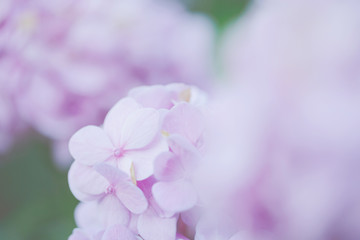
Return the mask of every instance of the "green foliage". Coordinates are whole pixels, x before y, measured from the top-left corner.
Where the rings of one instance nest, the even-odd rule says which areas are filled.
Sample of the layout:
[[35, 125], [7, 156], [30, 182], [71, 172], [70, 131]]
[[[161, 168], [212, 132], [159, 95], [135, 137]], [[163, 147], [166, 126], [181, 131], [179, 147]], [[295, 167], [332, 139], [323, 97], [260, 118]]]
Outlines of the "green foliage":
[[249, 4], [250, 0], [182, 0], [188, 7], [191, 11], [200, 12], [204, 13], [211, 17], [220, 31], [226, 26], [226, 24], [233, 20], [240, 15], [245, 9], [248, 4]]
[[75, 225], [73, 218], [73, 211], [77, 201], [73, 197], [67, 185], [67, 177], [66, 171], [62, 171], [53, 165], [49, 146], [44, 139], [32, 135], [16, 145], [16, 148], [7, 156], [1, 158], [0, 169], [0, 239], [19, 240], [63, 240], [67, 238]]

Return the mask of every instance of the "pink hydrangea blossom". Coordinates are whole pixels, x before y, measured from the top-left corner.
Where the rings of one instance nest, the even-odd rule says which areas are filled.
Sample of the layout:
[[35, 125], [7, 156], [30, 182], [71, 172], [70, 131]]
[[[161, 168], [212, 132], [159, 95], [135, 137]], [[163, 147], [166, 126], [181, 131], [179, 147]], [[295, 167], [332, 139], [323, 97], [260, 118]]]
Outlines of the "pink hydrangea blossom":
[[[75, 133], [69, 142], [69, 150], [75, 160], [69, 171], [69, 182], [70, 188], [75, 197], [81, 201], [75, 212], [76, 223], [79, 229], [75, 230], [71, 237], [85, 237], [89, 239], [100, 236], [104, 238], [109, 228], [119, 225], [127, 229], [126, 234], [148, 240], [159, 240], [188, 239], [189, 232], [195, 225], [187, 225], [181, 218], [182, 212], [190, 211], [197, 205], [197, 196], [195, 184], [192, 178], [201, 159], [201, 151], [204, 130], [202, 113], [206, 98], [205, 94], [195, 87], [179, 84], [172, 84], [164, 86], [158, 85], [133, 89], [128, 96], [119, 101], [106, 115], [103, 126], [86, 126]], [[178, 229], [178, 223], [184, 227]], [[114, 231], [114, 235], [121, 230]]]
[[200, 155], [195, 147], [193, 146], [183, 138], [177, 135], [169, 136], [168, 140], [169, 144], [170, 152], [165, 152], [159, 155], [155, 162], [154, 169], [154, 175], [160, 181], [154, 185], [152, 189], [155, 200], [157, 201], [160, 207], [167, 211], [174, 212], [181, 212], [192, 208], [197, 203], [197, 193], [191, 181], [193, 173], [195, 172], [197, 161], [200, 161]]
[[91, 166], [97, 163], [106, 162], [117, 165], [121, 169], [130, 175], [131, 165], [135, 168], [136, 179], [142, 180], [148, 177], [152, 174], [152, 164], [153, 160], [158, 153], [166, 149], [166, 145], [163, 142], [159, 133], [160, 119], [159, 113], [155, 109], [149, 108], [144, 108], [131, 98], [125, 98], [117, 103], [109, 112], [105, 119], [103, 128], [92, 126], [86, 126], [74, 134], [69, 143], [69, 148], [72, 155], [79, 162]]

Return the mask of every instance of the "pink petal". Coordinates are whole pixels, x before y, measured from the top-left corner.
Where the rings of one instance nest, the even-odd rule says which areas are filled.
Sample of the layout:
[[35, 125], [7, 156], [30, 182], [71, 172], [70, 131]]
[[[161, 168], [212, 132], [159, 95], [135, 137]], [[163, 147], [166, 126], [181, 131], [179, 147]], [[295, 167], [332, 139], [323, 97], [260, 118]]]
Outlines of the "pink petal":
[[163, 181], [174, 181], [179, 179], [183, 177], [184, 175], [184, 171], [181, 164], [181, 160], [176, 155], [171, 152], [165, 152], [161, 154], [160, 154], [155, 161], [154, 166], [154, 175], [158, 180]]
[[68, 240], [92, 240], [90, 236], [85, 232], [79, 229], [74, 229], [72, 234], [69, 236]]
[[76, 228], [75, 230], [74, 228], [72, 235], [67, 239], [70, 240], [101, 240], [102, 236], [104, 232], [105, 231], [98, 231], [96, 232], [90, 231], [83, 229]]
[[118, 182], [116, 186], [117, 187], [116, 192], [116, 194], [120, 201], [132, 212], [136, 214], [140, 214], [146, 210], [148, 206], [148, 202], [140, 188], [139, 188], [130, 181], [124, 180], [119, 182]]
[[181, 234], [177, 234], [176, 236], [176, 240], [190, 240], [190, 239], [186, 237]]
[[139, 149], [144, 147], [151, 143], [151, 142], [159, 132], [159, 123], [160, 117], [158, 112], [155, 109], [146, 108], [142, 109], [139, 109], [129, 114], [122, 128], [121, 135], [121, 144], [126, 150]]
[[174, 240], [176, 233], [176, 224], [177, 220], [175, 217], [169, 218], [162, 218], [157, 215], [151, 207], [146, 212], [139, 217], [138, 222], [138, 231], [140, 235], [143, 239], [150, 240]]
[[181, 212], [187, 210], [191, 208], [195, 205], [197, 200], [197, 196], [194, 187], [187, 181], [183, 180], [179, 180], [174, 182], [159, 182], [154, 185], [152, 189], [153, 194], [154, 198], [161, 208], [167, 211], [177, 212]]
[[198, 207], [194, 207], [189, 210], [181, 213], [181, 218], [185, 224], [191, 227], [195, 227], [196, 225], [199, 221], [201, 214], [200, 208]]
[[104, 123], [104, 128], [105, 132], [109, 135], [115, 147], [121, 147], [120, 143], [121, 135], [122, 130], [126, 120], [128, 118], [129, 114], [135, 111], [141, 107], [136, 101], [131, 98], [125, 98], [121, 100], [113, 107], [112, 107], [105, 118]]
[[150, 177], [141, 181], [137, 181], [137, 185], [143, 192], [146, 198], [148, 199], [152, 197], [152, 194], [151, 189], [153, 185], [156, 181], [156, 180], [153, 176], [151, 177]]
[[132, 97], [143, 106], [158, 109], [162, 108], [167, 109], [169, 109], [174, 105], [173, 102], [176, 98], [177, 100], [178, 94], [174, 91], [170, 91], [166, 86], [160, 85], [156, 85], [152, 86], [144, 86], [135, 88], [129, 92], [129, 96]]
[[129, 230], [134, 231], [132, 232], [137, 232], [137, 224], [139, 215], [135, 214], [131, 214], [130, 221], [128, 225], [127, 225]]
[[235, 234], [228, 240], [245, 240], [250, 238], [251, 237], [246, 234], [241, 232], [239, 232]]
[[94, 169], [105, 178], [106, 178], [109, 183], [115, 185], [120, 181], [126, 181], [129, 179], [129, 175], [126, 174], [115, 167], [111, 166], [107, 164], [101, 163], [103, 164], [98, 164], [94, 166]]
[[71, 154], [75, 159], [77, 161], [83, 164], [88, 165], [92, 165], [106, 160], [112, 156], [113, 148], [111, 141], [105, 133], [103, 129], [95, 126], [86, 126], [75, 133], [72, 137], [69, 142], [69, 149]]
[[168, 137], [168, 144], [171, 151], [177, 156], [178, 156], [184, 169], [187, 172], [191, 172], [195, 170], [193, 169], [196, 169], [198, 163], [201, 157], [198, 150], [186, 139], [178, 134], [175, 134]]
[[161, 136], [159, 136], [160, 138], [144, 149], [136, 151], [131, 151], [126, 154], [126, 157], [131, 159], [131, 162], [133, 162], [135, 170], [135, 176], [137, 180], [143, 180], [147, 178], [152, 175], [153, 175], [154, 171], [154, 162], [158, 156], [160, 154], [165, 151], [168, 151], [168, 146], [166, 142]]
[[125, 154], [127, 155], [125, 155], [116, 161], [116, 165], [118, 168], [120, 170], [124, 172], [128, 175], [130, 176], [131, 174], [131, 167], [133, 162], [132, 158], [128, 156], [128, 153]]
[[113, 226], [108, 228], [105, 232], [101, 240], [137, 240], [137, 236], [131, 231], [129, 229], [122, 225], [115, 225]]
[[146, 199], [143, 193], [140, 188], [139, 188], [131, 182], [129, 176], [124, 173], [116, 168], [105, 164], [100, 164], [95, 166], [96, 171], [107, 179], [112, 185], [116, 186], [116, 194], [120, 201], [132, 212], [137, 214], [141, 213], [146, 210], [148, 204]]
[[117, 224], [127, 225], [129, 223], [130, 219], [130, 213], [114, 194], [109, 194], [100, 201], [98, 205], [98, 218], [103, 227], [108, 227]]
[[68, 180], [70, 189], [75, 197], [81, 201], [87, 201], [99, 198], [105, 191], [109, 184], [108, 181], [91, 167], [82, 164], [75, 161], [72, 165], [69, 171], [68, 176]]
[[75, 221], [77, 226], [83, 229], [100, 230], [103, 228], [99, 222], [97, 211], [98, 213], [98, 205], [97, 201], [92, 201], [90, 202], [82, 202], [78, 204], [76, 208], [74, 213]]
[[188, 139], [191, 143], [196, 144], [200, 138], [203, 132], [204, 128], [204, 122], [203, 117], [199, 109], [187, 103], [179, 103], [168, 112], [164, 118], [163, 125], [163, 130], [171, 134], [178, 134]]

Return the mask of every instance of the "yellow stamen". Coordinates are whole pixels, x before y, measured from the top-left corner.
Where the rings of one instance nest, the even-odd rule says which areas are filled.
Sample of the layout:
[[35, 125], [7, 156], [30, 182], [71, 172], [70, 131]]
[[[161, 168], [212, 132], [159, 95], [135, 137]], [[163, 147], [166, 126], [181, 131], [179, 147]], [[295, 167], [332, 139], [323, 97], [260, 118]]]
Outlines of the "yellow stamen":
[[169, 137], [169, 133], [167, 131], [163, 130], [162, 129], [161, 134], [165, 137]]
[[180, 92], [179, 96], [180, 100], [188, 102], [190, 102], [191, 96], [191, 88], [188, 88], [186, 89], [181, 92]]
[[130, 170], [131, 175], [131, 179], [134, 184], [137, 185], [137, 183], [135, 173], [134, 165], [132, 162]]

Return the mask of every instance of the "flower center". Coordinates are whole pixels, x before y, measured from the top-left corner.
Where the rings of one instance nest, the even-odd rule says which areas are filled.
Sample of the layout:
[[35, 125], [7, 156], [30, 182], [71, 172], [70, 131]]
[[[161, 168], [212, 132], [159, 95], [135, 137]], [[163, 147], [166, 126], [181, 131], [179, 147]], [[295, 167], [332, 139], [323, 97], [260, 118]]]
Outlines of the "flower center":
[[181, 92], [180, 91], [179, 98], [181, 101], [190, 102], [191, 98], [191, 88], [188, 88], [186, 89]]
[[114, 157], [119, 158], [123, 156], [124, 151], [122, 149], [118, 148], [119, 149], [115, 149], [113, 155], [114, 153]]
[[115, 189], [114, 186], [110, 185], [110, 187], [109, 185], [105, 191], [106, 194], [111, 194], [115, 193]]

